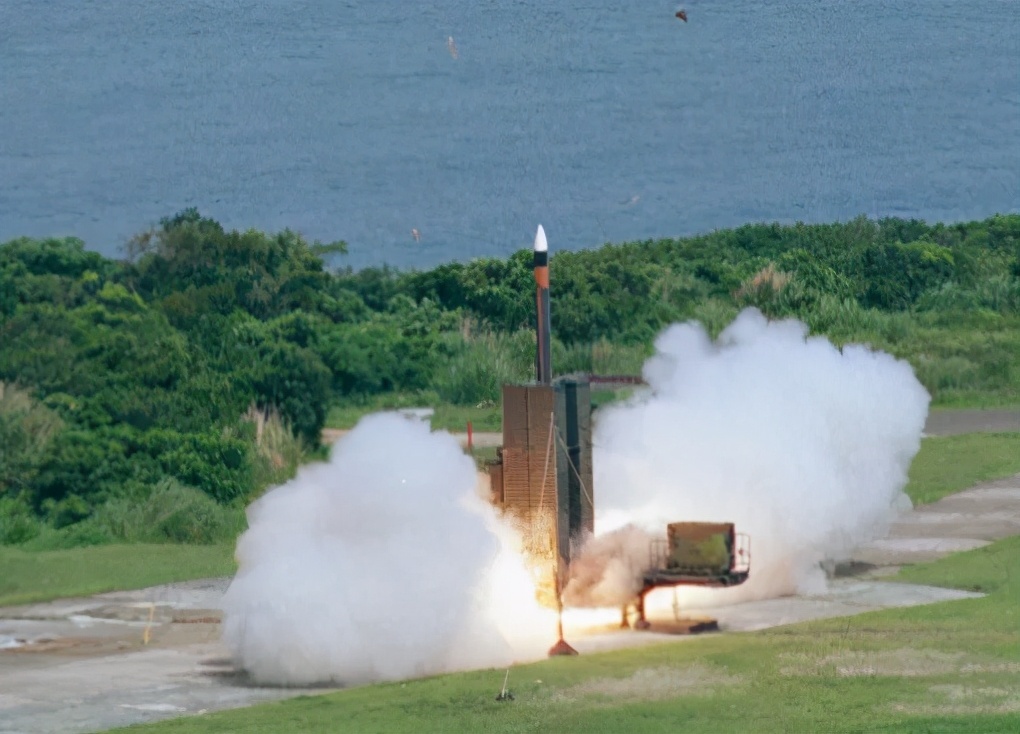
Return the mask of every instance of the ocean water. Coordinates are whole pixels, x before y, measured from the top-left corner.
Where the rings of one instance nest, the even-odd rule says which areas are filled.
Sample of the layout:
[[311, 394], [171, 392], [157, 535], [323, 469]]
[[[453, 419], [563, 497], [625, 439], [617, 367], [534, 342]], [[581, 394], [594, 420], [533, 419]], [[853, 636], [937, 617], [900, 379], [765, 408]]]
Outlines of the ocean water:
[[0, 0], [0, 238], [74, 234], [105, 254], [116, 254], [127, 238], [186, 206], [194, 206], [231, 227], [298, 230], [313, 239], [349, 242], [348, 264], [418, 267], [529, 248], [536, 224], [544, 224], [552, 250], [595, 246], [604, 242], [690, 234], [753, 221], [832, 221], [862, 214], [960, 221], [1020, 209], [1020, 0], [692, 0], [686, 24], [675, 18], [672, 2], [631, 3], [603, 0], [440, 0], [415, 4], [353, 0], [177, 0], [160, 4], [130, 0]]

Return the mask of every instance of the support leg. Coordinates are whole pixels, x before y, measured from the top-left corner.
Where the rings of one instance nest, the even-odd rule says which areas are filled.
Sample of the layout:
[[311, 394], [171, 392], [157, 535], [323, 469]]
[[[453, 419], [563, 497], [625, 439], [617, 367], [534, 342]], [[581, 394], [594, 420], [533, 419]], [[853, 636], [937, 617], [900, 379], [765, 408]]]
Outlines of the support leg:
[[636, 607], [638, 615], [638, 619], [634, 625], [634, 629], [644, 630], [648, 629], [650, 625], [646, 618], [645, 611], [645, 596], [648, 590], [642, 590], [639, 594]]

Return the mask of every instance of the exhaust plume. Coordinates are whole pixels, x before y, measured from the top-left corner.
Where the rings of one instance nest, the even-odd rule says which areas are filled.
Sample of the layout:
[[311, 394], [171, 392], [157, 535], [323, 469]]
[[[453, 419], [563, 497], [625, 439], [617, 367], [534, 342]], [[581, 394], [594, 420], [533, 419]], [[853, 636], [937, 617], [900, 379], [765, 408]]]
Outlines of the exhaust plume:
[[737, 531], [751, 535], [752, 565], [749, 581], [728, 590], [682, 589], [684, 602], [698, 607], [823, 588], [826, 581], [819, 562], [842, 559], [856, 545], [885, 533], [898, 507], [910, 504], [903, 492], [911, 460], [918, 450], [930, 398], [907, 362], [858, 344], [837, 348], [822, 337], [807, 337], [808, 327], [795, 320], [769, 322], [757, 309], [747, 309], [713, 342], [699, 323], [670, 326], [656, 341], [656, 353], [643, 368], [650, 392], [624, 404], [603, 409], [595, 427], [595, 484], [598, 495], [597, 538], [583, 555], [566, 591], [573, 604], [583, 605], [624, 604], [637, 579], [620, 574], [648, 563], [648, 546], [631, 527], [618, 537], [604, 534], [630, 524], [654, 537], [665, 537], [666, 523], [677, 521], [736, 522]]
[[632, 524], [592, 538], [585, 545], [583, 551], [570, 565], [570, 577], [563, 591], [563, 604], [570, 607], [605, 607], [620, 606], [634, 599], [640, 590], [642, 573], [648, 568], [650, 544], [656, 536]]
[[236, 661], [258, 683], [301, 685], [329, 682], [345, 685], [420, 676], [459, 669], [499, 665], [540, 656], [554, 633], [554, 621], [536, 605], [533, 586], [509, 531], [501, 526], [492, 509], [477, 496], [475, 464], [448, 433], [432, 433], [426, 424], [393, 414], [370, 415], [334, 446], [329, 462], [305, 467], [294, 480], [267, 493], [248, 508], [249, 529], [240, 537], [236, 553], [240, 568], [225, 596], [223, 636]]

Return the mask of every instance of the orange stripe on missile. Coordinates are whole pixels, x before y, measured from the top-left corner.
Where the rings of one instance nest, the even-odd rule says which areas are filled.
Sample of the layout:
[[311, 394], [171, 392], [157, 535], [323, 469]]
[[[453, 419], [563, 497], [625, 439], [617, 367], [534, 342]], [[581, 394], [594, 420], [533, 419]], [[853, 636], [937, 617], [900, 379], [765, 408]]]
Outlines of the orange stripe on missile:
[[535, 279], [538, 287], [548, 289], [549, 287], [549, 272], [548, 267], [539, 267], [535, 269]]

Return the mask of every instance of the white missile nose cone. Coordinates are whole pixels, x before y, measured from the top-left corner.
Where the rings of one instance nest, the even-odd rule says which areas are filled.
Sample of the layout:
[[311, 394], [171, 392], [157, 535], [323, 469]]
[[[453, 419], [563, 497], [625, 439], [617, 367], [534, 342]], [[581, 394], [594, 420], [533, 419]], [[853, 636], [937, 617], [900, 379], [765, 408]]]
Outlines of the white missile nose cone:
[[547, 252], [548, 248], [546, 236], [544, 229], [540, 223], [538, 226], [534, 243], [534, 252]]

